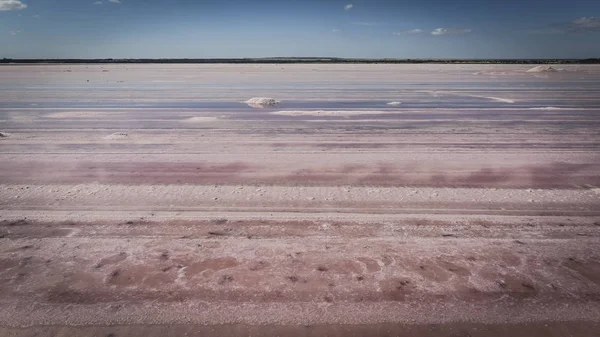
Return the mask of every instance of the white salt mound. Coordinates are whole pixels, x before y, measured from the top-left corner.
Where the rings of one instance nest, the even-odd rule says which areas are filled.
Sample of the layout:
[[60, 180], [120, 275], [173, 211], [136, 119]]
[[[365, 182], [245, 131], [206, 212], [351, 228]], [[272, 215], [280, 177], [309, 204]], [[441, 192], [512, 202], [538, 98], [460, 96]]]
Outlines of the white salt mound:
[[281, 103], [280, 102], [272, 98], [264, 97], [255, 97], [243, 102], [245, 103], [252, 107], [257, 108], [262, 108], [271, 107], [279, 103]]
[[104, 138], [104, 139], [109, 140], [119, 140], [126, 139], [130, 136], [127, 133], [119, 132], [115, 133], [114, 133], [105, 137]]
[[0, 138], [5, 138], [9, 137], [9, 134], [8, 133], [0, 132]]
[[396, 101], [391, 102], [387, 103], [387, 105], [399, 105], [403, 103]]
[[550, 66], [546, 66], [540, 65], [541, 66], [537, 66], [526, 71], [526, 72], [531, 73], [540, 73], [553, 72], [557, 72], [558, 70]]

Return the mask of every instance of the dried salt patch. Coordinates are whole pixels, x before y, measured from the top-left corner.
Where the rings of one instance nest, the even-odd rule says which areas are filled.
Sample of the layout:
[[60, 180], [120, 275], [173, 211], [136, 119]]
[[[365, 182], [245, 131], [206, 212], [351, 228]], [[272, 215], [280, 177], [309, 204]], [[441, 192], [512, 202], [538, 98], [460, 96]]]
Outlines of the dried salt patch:
[[533, 107], [535, 108], [530, 108], [530, 110], [563, 110], [563, 108], [555, 107]]
[[391, 102], [387, 103], [387, 105], [399, 105], [403, 103], [396, 101]]
[[505, 98], [495, 97], [476, 95], [459, 93], [455, 92], [445, 92], [429, 91], [425, 91], [431, 93], [434, 97], [438, 97], [440, 94], [451, 95], [463, 96], [468, 97], [479, 98], [488, 99], [499, 102], [506, 103], [515, 103], [515, 101], [511, 99]]
[[476, 72], [472, 74], [475, 75], [485, 75], [494, 76], [505, 75], [509, 75], [509, 73], [505, 72]]
[[255, 97], [243, 102], [245, 103], [252, 107], [257, 108], [262, 108], [271, 107], [279, 103], [281, 103], [280, 102], [272, 98], [264, 97]]
[[557, 72], [558, 70], [550, 66], [546, 66], [540, 65], [542, 66], [537, 66], [526, 71], [526, 72], [531, 73], [540, 73], [553, 72]]
[[515, 101], [510, 99], [494, 97], [483, 97], [494, 101], [496, 101], [506, 103], [515, 103]]
[[114, 133], [103, 138], [103, 139], [110, 140], [119, 140], [126, 139], [130, 136], [126, 133], [122, 132], [116, 132], [118, 133]]
[[52, 118], [86, 118], [97, 117], [101, 115], [101, 113], [97, 112], [85, 112], [73, 111], [70, 111], [66, 112], [61, 112], [48, 114], [43, 117]]
[[13, 116], [11, 117], [12, 121], [19, 122], [32, 122], [36, 120], [33, 117], [29, 116], [17, 115], [19, 116]]
[[189, 123], [201, 123], [217, 121], [219, 119], [216, 117], [194, 117], [186, 119], [185, 118], [184, 122]]
[[363, 115], [370, 115], [393, 114], [398, 114], [398, 112], [388, 111], [358, 110], [335, 111], [323, 110], [292, 110], [288, 111], [278, 111], [271, 113], [276, 115], [295, 116], [309, 116], [332, 117], [343, 117]]

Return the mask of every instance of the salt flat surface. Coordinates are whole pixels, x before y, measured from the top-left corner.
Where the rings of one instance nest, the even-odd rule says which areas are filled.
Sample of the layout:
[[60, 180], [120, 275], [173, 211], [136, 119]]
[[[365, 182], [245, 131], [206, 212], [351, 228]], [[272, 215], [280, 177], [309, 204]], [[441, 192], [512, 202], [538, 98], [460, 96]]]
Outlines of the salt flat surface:
[[[218, 325], [225, 335], [230, 324], [266, 325], [333, 325], [321, 331], [345, 331], [344, 324], [365, 324], [364, 329], [388, 329], [388, 324], [452, 324], [454, 330], [493, 325], [508, 334], [548, 335], [546, 326], [565, 321], [564, 330], [582, 336], [580, 325], [596, 329], [600, 314], [600, 66], [559, 66], [555, 72], [528, 72], [528, 65], [358, 65], [0, 65], [0, 211], [0, 305], [0, 334], [30, 335], [50, 325], [66, 336], [92, 335], [121, 323], [123, 332], [136, 337], [177, 323], [191, 326]], [[271, 98], [278, 104], [255, 106], [243, 103], [254, 97]], [[426, 330], [414, 327], [416, 336], [428, 336]]]

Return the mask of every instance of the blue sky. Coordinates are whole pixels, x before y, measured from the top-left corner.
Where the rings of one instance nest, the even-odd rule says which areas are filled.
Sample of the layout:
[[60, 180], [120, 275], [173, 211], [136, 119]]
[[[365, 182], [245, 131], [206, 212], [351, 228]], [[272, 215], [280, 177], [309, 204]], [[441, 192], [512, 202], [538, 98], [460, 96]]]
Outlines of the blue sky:
[[23, 58], [179, 58], [305, 56], [425, 58], [573, 58], [600, 57], [600, 0], [519, 0], [345, 0], [119, 0], [0, 0], [0, 57]]

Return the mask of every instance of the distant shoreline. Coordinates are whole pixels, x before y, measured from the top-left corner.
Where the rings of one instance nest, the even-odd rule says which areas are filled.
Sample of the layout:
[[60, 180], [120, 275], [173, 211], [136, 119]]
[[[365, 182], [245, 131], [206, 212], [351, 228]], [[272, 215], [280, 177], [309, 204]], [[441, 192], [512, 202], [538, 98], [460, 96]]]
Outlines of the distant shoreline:
[[576, 59], [378, 59], [346, 58], [294, 58], [284, 57], [282, 58], [229, 58], [193, 59], [82, 59], [12, 59], [8, 58], [0, 59], [0, 65], [15, 64], [347, 64], [462, 64], [600, 64], [600, 58]]

